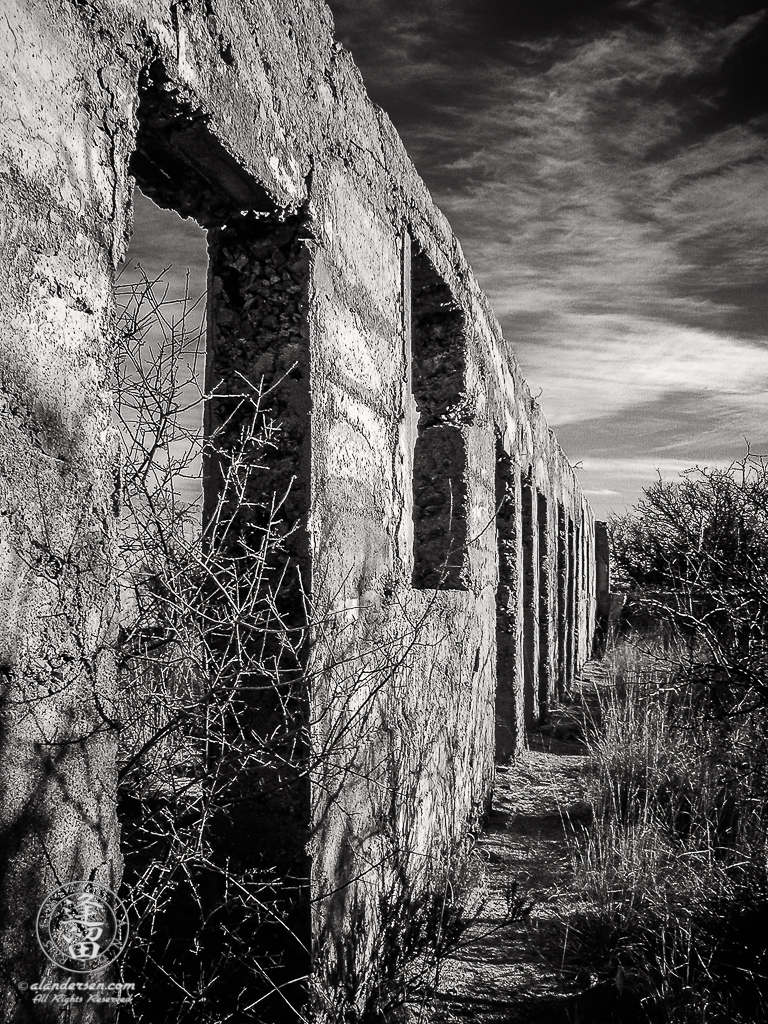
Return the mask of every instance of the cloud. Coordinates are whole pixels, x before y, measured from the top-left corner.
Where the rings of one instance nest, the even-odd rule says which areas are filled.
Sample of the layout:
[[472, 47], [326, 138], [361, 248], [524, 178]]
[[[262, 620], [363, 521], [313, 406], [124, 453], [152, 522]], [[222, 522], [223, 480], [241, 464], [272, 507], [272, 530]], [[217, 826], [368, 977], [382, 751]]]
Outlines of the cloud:
[[[765, 5], [749, 0], [682, 0], [674, 4], [648, 0], [547, 0], [525, 5], [499, 0], [331, 0], [339, 36], [352, 50], [373, 98], [389, 112], [413, 160], [445, 213], [502, 323], [549, 421], [572, 456], [585, 462], [620, 452], [621, 499], [637, 490], [637, 479], [624, 471], [651, 456], [727, 456], [745, 434], [756, 439], [762, 433], [768, 389], [768, 217], [765, 137], [768, 127], [764, 90], [751, 88], [768, 40]], [[205, 252], [190, 258], [191, 226], [176, 220], [144, 233], [143, 264], [193, 266], [201, 291], [205, 283]], [[606, 479], [592, 482], [595, 501], [612, 498], [620, 483]], [[137, 223], [156, 214], [137, 201]], [[605, 465], [584, 473], [609, 473]]]
[[726, 404], [725, 413], [762, 419], [768, 400], [768, 339], [762, 344], [701, 329], [684, 327], [661, 320], [618, 314], [579, 314], [557, 313], [535, 326], [528, 327], [529, 344], [517, 352], [531, 387], [542, 389], [541, 403], [552, 425], [580, 421], [587, 411], [591, 420], [657, 400], [668, 394], [691, 393], [705, 401], [715, 399]]
[[596, 506], [636, 500], [659, 464], [674, 473], [708, 457], [728, 461], [742, 452], [745, 438], [768, 441], [763, 426], [768, 395], [768, 216], [764, 113], [767, 100], [746, 96], [743, 85], [758, 66], [767, 17], [751, 0], [612, 3], [515, 5], [498, 1], [330, 0], [375, 98], [390, 112], [417, 166], [455, 230], [535, 393], [567, 453], [588, 468], [580, 471]]
[[584, 493], [588, 496], [596, 518], [605, 520], [614, 514], [621, 515], [630, 507], [635, 505], [642, 499], [644, 490], [660, 477], [668, 481], [674, 481], [697, 464], [702, 468], [727, 468], [733, 460], [693, 460], [626, 458], [607, 458], [603, 459], [589, 458], [577, 471]]
[[702, 468], [725, 468], [731, 464], [731, 460], [722, 461], [704, 460], [695, 461], [676, 459], [632, 458], [589, 458], [584, 460], [583, 471], [589, 473], [609, 474], [616, 479], [651, 482], [660, 475], [665, 479], [673, 479], [698, 465]]
[[[663, 4], [536, 4], [537, 14], [520, 14], [517, 5], [452, 3], [366, 3], [361, 9], [345, 0], [332, 4], [362, 63], [366, 80], [402, 131], [410, 153], [450, 219], [479, 278], [500, 313], [529, 301], [551, 307], [573, 306], [586, 310], [627, 309], [658, 315], [665, 304], [682, 321], [700, 323], [714, 314], [724, 325], [734, 303], [734, 282], [763, 274], [766, 262], [764, 139], [748, 125], [691, 137], [692, 121], [715, 106], [722, 84], [715, 73], [762, 22], [760, 14], [734, 2], [727, 17], [715, 3], [673, 15]], [[706, 285], [731, 292], [707, 296]]]

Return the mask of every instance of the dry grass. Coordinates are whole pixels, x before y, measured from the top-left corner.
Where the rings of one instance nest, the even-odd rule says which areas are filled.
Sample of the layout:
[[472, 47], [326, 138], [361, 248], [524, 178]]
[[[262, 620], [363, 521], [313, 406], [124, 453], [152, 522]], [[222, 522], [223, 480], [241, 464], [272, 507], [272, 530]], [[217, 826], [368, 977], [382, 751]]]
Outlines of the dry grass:
[[609, 987], [612, 1009], [606, 1019], [675, 1022], [756, 1022], [768, 1019], [768, 944], [758, 923], [768, 910], [768, 875], [766, 871], [766, 726], [758, 713], [725, 722], [705, 718], [696, 691], [686, 686], [671, 653], [624, 643], [611, 653], [608, 686], [601, 691], [589, 740], [592, 823], [573, 839], [574, 871], [581, 904], [568, 922], [563, 965]]

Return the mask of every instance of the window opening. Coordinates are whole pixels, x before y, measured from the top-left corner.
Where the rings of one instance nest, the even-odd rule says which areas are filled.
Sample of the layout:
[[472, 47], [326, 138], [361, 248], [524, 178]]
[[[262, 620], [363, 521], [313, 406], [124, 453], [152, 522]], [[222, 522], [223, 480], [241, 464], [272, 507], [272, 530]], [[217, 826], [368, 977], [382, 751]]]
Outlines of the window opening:
[[414, 248], [412, 256], [411, 316], [412, 386], [418, 414], [417, 433], [413, 463], [414, 587], [421, 589], [466, 589], [468, 582], [467, 527], [467, 473], [466, 440], [462, 426], [467, 418], [462, 403], [465, 374], [465, 336], [464, 317], [449, 289], [425, 255]]
[[573, 673], [574, 679], [578, 671], [581, 654], [580, 647], [582, 631], [581, 626], [581, 617], [583, 605], [584, 571], [584, 564], [582, 542], [582, 526], [578, 522], [575, 526], [574, 549], [574, 582], [573, 643], [574, 650]]
[[570, 690], [574, 675], [575, 653], [575, 628], [574, 617], [576, 604], [575, 603], [576, 574], [575, 557], [576, 557], [574, 527], [573, 520], [568, 516], [568, 584], [567, 617], [566, 671], [565, 684], [566, 691]]
[[[157, 207], [137, 186], [134, 191], [134, 225], [130, 246], [116, 279], [116, 303], [118, 319], [118, 347], [116, 368], [115, 409], [125, 453], [122, 484], [124, 500], [136, 503], [163, 503], [167, 516], [180, 516], [198, 524], [201, 516], [203, 400], [205, 366], [207, 257], [205, 232], [193, 219], [182, 220], [175, 212]], [[141, 508], [134, 507], [128, 521], [142, 518]]]
[[[280, 211], [207, 130], [205, 116], [189, 109], [157, 63], [141, 79], [136, 150], [129, 165], [144, 196], [137, 192], [137, 231], [131, 255], [135, 264], [137, 245], [160, 250], [162, 264], [193, 265], [198, 282], [208, 274], [206, 323], [196, 320], [194, 368], [182, 380], [178, 407], [160, 402], [155, 409], [201, 440], [191, 484], [171, 473], [174, 486], [156, 489], [161, 502], [179, 491], [197, 515], [195, 529], [163, 535], [156, 521], [157, 501], [147, 501], [147, 530], [133, 530], [137, 555], [136, 591], [145, 604], [122, 650], [121, 806], [135, 808], [137, 818], [124, 818], [125, 879], [132, 886], [171, 869], [184, 880], [168, 905], [143, 888], [140, 894], [153, 908], [136, 956], [150, 951], [141, 968], [159, 1014], [173, 1020], [179, 993], [192, 988], [214, 1001], [248, 987], [269, 1017], [269, 1000], [302, 1002], [310, 930], [306, 828], [311, 814], [306, 770], [305, 599], [308, 590], [309, 410], [309, 357], [307, 305], [309, 261], [303, 212]], [[191, 216], [207, 231], [207, 255], [198, 247], [193, 261], [177, 259], [178, 215]], [[237, 941], [220, 947], [225, 972], [190, 951], [190, 932], [198, 948], [210, 948], [214, 929], [216, 943], [247, 930], [253, 960], [240, 961]], [[173, 863], [155, 860], [157, 820], [190, 843], [173, 846]], [[277, 863], [285, 874], [274, 882], [275, 913], [266, 912], [260, 871]], [[176, 978], [150, 969], [160, 947]], [[278, 951], [283, 963], [268, 976], [253, 972]], [[150, 453], [167, 473], [175, 451], [173, 441], [166, 456]], [[177, 281], [159, 292], [165, 301], [177, 302]], [[153, 237], [141, 241], [142, 221], [151, 212]], [[134, 361], [140, 372], [151, 360], [147, 351]], [[203, 235], [191, 222], [184, 221], [182, 230]], [[200, 868], [199, 849], [206, 850], [206, 868]], [[189, 356], [185, 342], [176, 345], [183, 357]]]
[[557, 617], [557, 696], [562, 700], [566, 684], [566, 653], [568, 621], [568, 558], [566, 516], [562, 503], [558, 503], [557, 548]]

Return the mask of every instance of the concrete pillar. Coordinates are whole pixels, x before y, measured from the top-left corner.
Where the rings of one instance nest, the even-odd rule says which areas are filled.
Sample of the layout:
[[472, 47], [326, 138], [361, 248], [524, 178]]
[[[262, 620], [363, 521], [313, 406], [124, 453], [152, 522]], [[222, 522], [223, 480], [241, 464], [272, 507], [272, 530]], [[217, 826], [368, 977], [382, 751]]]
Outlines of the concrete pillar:
[[552, 680], [551, 663], [553, 630], [552, 629], [552, 606], [548, 502], [545, 494], [537, 492], [536, 499], [539, 583], [539, 632], [538, 677], [535, 716], [539, 722], [546, 717], [551, 697]]
[[523, 696], [523, 679], [524, 675], [522, 642], [523, 624], [523, 557], [520, 473], [497, 439], [496, 456], [496, 489], [498, 572], [499, 576], [496, 597], [497, 677], [496, 696], [496, 759], [505, 762], [524, 745]]
[[95, 62], [74, 70], [82, 45], [64, 30], [68, 14], [50, 12], [35, 4], [9, 4], [0, 37], [0, 71], [4, 124], [0, 145], [3, 181], [0, 239], [0, 745], [0, 1021], [94, 1020], [99, 1009], [34, 1005], [29, 984], [62, 979], [41, 948], [34, 925], [42, 902], [63, 884], [87, 879], [116, 891], [121, 877], [116, 810], [116, 751], [118, 728], [113, 665], [116, 527], [120, 496], [117, 450], [110, 393], [113, 313], [113, 263], [125, 224], [119, 200], [124, 185], [123, 144], [110, 133], [117, 110], [98, 89]]
[[568, 614], [569, 594], [568, 586], [569, 577], [568, 541], [565, 511], [561, 503], [558, 503], [557, 538], [557, 671], [556, 691], [561, 700], [566, 688], [567, 672], [567, 649], [569, 626]]
[[523, 653], [524, 665], [523, 714], [526, 727], [533, 725], [536, 718], [538, 691], [539, 645], [539, 566], [536, 491], [529, 472], [522, 482], [522, 534], [523, 556]]

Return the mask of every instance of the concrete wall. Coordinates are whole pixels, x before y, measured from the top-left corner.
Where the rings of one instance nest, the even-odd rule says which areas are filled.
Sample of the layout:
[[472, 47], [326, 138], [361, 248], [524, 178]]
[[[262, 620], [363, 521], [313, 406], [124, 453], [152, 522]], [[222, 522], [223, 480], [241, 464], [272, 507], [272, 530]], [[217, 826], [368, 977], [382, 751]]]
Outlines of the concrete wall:
[[[513, 355], [445, 219], [434, 206], [386, 115], [370, 103], [351, 57], [333, 38], [330, 11], [317, 0], [97, 0], [91, 3], [12, 0], [0, 29], [3, 221], [0, 258], [4, 279], [0, 344], [0, 596], [6, 628], [0, 637], [2, 695], [3, 963], [8, 984], [39, 978], [46, 966], [30, 933], [30, 917], [54, 880], [94, 876], [115, 887], [121, 878], [115, 803], [110, 587], [118, 503], [108, 375], [112, 339], [113, 275], [131, 232], [132, 171], [150, 197], [210, 229], [209, 384], [214, 388], [234, 373], [281, 384], [273, 412], [285, 425], [282, 446], [261, 477], [266, 493], [294, 480], [284, 514], [292, 580], [310, 594], [314, 629], [306, 667], [311, 805], [295, 804], [311, 861], [315, 935], [329, 949], [353, 920], [374, 942], [376, 897], [396, 860], [415, 878], [432, 855], [446, 858], [489, 796], [495, 754], [508, 759], [524, 743], [524, 725], [542, 716], [554, 695], [565, 692], [590, 648], [595, 616], [594, 521], [577, 480], [522, 378]], [[207, 416], [211, 429], [227, 420], [226, 401], [213, 400]], [[222, 468], [207, 466], [209, 508]]]

